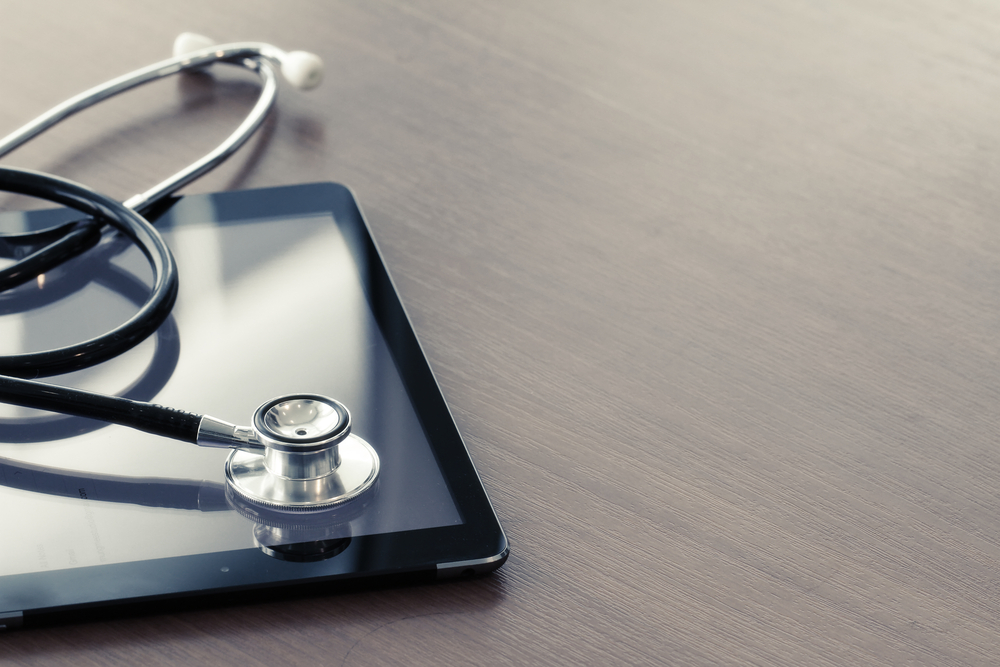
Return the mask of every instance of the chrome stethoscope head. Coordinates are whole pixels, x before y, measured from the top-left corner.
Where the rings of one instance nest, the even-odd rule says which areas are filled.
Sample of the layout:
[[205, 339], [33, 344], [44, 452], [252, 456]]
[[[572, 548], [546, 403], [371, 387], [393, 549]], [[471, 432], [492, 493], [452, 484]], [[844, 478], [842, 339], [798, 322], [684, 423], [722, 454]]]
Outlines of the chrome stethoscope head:
[[272, 399], [259, 407], [253, 416], [252, 427], [234, 426], [207, 416], [202, 418], [196, 443], [205, 446], [221, 446], [235, 448], [226, 463], [226, 478], [231, 490], [244, 501], [272, 510], [291, 512], [313, 512], [326, 510], [358, 497], [372, 487], [379, 473], [379, 457], [373, 448], [361, 438], [352, 434], [350, 413], [344, 405], [334, 399], [314, 394], [296, 394]]

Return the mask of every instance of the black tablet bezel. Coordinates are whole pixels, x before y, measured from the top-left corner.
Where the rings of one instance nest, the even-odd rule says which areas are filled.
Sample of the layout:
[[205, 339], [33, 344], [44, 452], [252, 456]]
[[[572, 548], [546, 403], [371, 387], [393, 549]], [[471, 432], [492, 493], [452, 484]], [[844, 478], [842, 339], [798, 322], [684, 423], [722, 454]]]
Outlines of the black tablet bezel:
[[[280, 565], [276, 560], [263, 566], [258, 549], [247, 549], [0, 577], [0, 628], [17, 626], [55, 614], [101, 606], [154, 602], [178, 597], [233, 593], [246, 590], [407, 575], [438, 578], [486, 573], [503, 564], [509, 552], [507, 540], [403, 306], [366, 221], [351, 191], [338, 183], [318, 183], [266, 189], [189, 196], [172, 200], [155, 217], [163, 227], [180, 223], [188, 213], [214, 211], [216, 224], [323, 215], [332, 216], [349, 248], [370, 305], [463, 521], [459, 525], [354, 537], [345, 551], [326, 561]], [[45, 224], [66, 212], [31, 212], [26, 215], [30, 226]], [[12, 605], [12, 599], [27, 602]]]

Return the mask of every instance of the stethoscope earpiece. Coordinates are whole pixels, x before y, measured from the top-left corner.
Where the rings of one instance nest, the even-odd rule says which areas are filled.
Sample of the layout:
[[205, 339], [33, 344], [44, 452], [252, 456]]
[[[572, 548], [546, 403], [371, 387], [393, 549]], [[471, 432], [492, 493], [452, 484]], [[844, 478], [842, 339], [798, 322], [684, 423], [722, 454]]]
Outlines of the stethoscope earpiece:
[[[315, 54], [304, 51], [296, 51], [286, 52], [269, 45], [261, 53], [279, 64], [283, 76], [290, 85], [302, 90], [314, 89], [322, 82], [324, 68], [322, 59]], [[214, 49], [220, 48], [214, 40], [206, 36], [189, 32], [179, 34], [173, 45], [173, 56], [178, 59], [200, 55], [204, 53], [211, 54]]]

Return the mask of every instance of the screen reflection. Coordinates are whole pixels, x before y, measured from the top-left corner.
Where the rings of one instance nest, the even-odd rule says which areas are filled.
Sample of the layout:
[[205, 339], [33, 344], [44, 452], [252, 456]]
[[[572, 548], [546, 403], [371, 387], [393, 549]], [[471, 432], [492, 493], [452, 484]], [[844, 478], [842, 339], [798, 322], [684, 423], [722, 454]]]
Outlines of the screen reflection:
[[243, 517], [255, 545], [268, 556], [292, 562], [313, 562], [337, 556], [349, 546], [352, 534], [351, 526], [367, 509], [377, 494], [377, 485], [363, 495], [341, 506], [318, 512], [294, 514], [272, 511], [248, 503], [234, 493], [229, 485], [206, 481], [141, 478], [94, 474], [88, 475], [0, 458], [0, 484], [9, 488], [83, 501], [128, 504], [143, 507], [209, 512], [232, 511]]

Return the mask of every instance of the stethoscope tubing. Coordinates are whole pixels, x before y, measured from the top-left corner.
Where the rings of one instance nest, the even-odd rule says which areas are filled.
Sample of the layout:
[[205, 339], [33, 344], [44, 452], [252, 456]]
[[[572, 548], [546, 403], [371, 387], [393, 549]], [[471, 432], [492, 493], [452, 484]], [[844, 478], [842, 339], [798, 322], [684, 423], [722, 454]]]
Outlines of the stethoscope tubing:
[[203, 416], [154, 404], [35, 381], [0, 375], [0, 401], [17, 406], [48, 411], [122, 425], [145, 432], [194, 444], [199, 444], [199, 431]]
[[[216, 62], [241, 66], [257, 73], [262, 80], [262, 89], [257, 101], [242, 123], [217, 147], [199, 159], [143, 193], [135, 195], [124, 202], [124, 207], [145, 213], [160, 201], [219, 165], [241, 147], [264, 122], [276, 99], [278, 87], [272, 60], [276, 61], [287, 54], [273, 45], [246, 42], [215, 46], [198, 50], [142, 68], [87, 90], [55, 107], [0, 140], [0, 158], [63, 120], [99, 102], [142, 85], [179, 72], [201, 68]], [[0, 292], [15, 287], [83, 252], [97, 244], [103, 224], [83, 220], [67, 226], [20, 235], [3, 235], [4, 245], [35, 249], [25, 257], [20, 257], [15, 265], [0, 270]]]
[[143, 402], [39, 382], [35, 378], [58, 375], [90, 367], [112, 358], [133, 347], [157, 330], [170, 313], [178, 293], [178, 274], [172, 254], [157, 230], [139, 214], [116, 201], [85, 186], [54, 176], [37, 172], [0, 167], [0, 189], [39, 198], [70, 207], [88, 215], [99, 224], [109, 224], [132, 240], [146, 256], [153, 272], [153, 287], [145, 304], [126, 322], [109, 332], [81, 343], [42, 352], [0, 356], [0, 401], [19, 406], [96, 419], [119, 424], [161, 436], [197, 443], [202, 416]]
[[221, 62], [244, 67], [260, 75], [263, 86], [257, 102], [242, 123], [214, 150], [152, 188], [121, 203], [78, 183], [35, 171], [0, 167], [0, 189], [61, 204], [86, 214], [89, 218], [39, 232], [5, 235], [5, 245], [28, 255], [0, 272], [0, 290], [15, 287], [100, 243], [103, 229], [109, 224], [137, 244], [153, 268], [153, 287], [145, 304], [130, 319], [106, 334], [81, 343], [48, 351], [0, 356], [0, 402], [116, 423], [154, 434], [196, 443], [203, 416], [138, 401], [39, 382], [37, 378], [49, 377], [91, 367], [127, 351], [156, 331], [169, 315], [178, 293], [177, 269], [172, 256], [161, 236], [141, 214], [169, 195], [214, 168], [240, 148], [261, 125], [275, 102], [278, 86], [273, 64], [288, 54], [269, 44], [245, 42], [206, 47], [144, 67], [82, 92], [60, 104], [0, 140], [0, 158], [65, 119], [101, 101], [163, 77]]
[[31, 196], [67, 206], [88, 215], [100, 225], [110, 224], [133, 241], [147, 257], [153, 272], [153, 284], [149, 299], [129, 320], [107, 333], [87, 341], [49, 351], [0, 356], [0, 374], [17, 377], [38, 378], [62, 374], [89, 367], [110, 359], [133, 347], [154, 332], [169, 314], [177, 296], [178, 280], [176, 265], [168, 247], [156, 229], [139, 214], [118, 202], [87, 187], [52, 175], [32, 171], [0, 167], [0, 190]]
[[[23, 256], [13, 265], [0, 270], [0, 293], [18, 286], [27, 282], [72, 258], [96, 246], [102, 237], [102, 224], [92, 219], [83, 219], [34, 233], [3, 235], [0, 239], [8, 251], [12, 248], [19, 249], [13, 256], [19, 256], [24, 252], [42, 243], [42, 247]], [[3, 256], [10, 257], [12, 253], [8, 252]]]
[[166, 76], [220, 62], [241, 66], [257, 73], [262, 81], [261, 93], [254, 107], [237, 129], [212, 151], [162, 182], [120, 204], [86, 187], [66, 180], [32, 171], [0, 168], [0, 190], [25, 194], [68, 206], [93, 217], [49, 230], [5, 237], [7, 245], [28, 248], [42, 246], [0, 272], [0, 291], [23, 283], [96, 245], [100, 241], [102, 228], [110, 223], [138, 244], [153, 266], [154, 274], [153, 292], [147, 304], [129, 321], [106, 335], [72, 346], [53, 351], [0, 357], [0, 373], [21, 377], [46, 377], [85, 368], [109, 359], [136, 344], [155, 330], [167, 316], [176, 296], [176, 269], [169, 251], [159, 235], [145, 219], [129, 211], [143, 213], [164, 198], [212, 169], [238, 150], [262, 124], [275, 101], [278, 87], [273, 64], [288, 54], [276, 47], [264, 43], [243, 42], [208, 47], [150, 65], [91, 88], [67, 100], [0, 140], [0, 158], [63, 120], [101, 101]]

